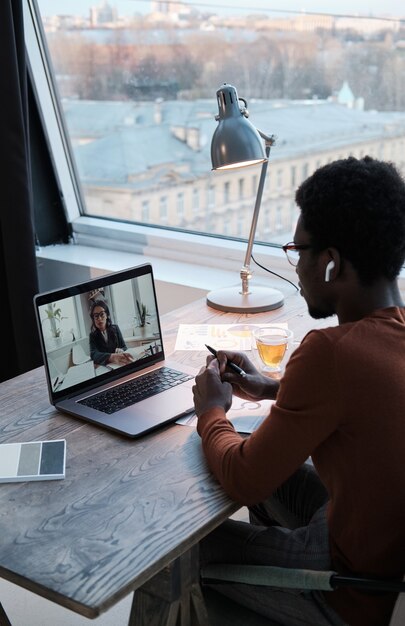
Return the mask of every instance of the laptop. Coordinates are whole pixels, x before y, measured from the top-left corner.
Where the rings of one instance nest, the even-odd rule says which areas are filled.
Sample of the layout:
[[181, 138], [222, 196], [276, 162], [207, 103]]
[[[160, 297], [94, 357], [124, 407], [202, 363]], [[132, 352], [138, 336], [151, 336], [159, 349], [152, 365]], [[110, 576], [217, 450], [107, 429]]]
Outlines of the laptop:
[[58, 410], [129, 437], [138, 437], [191, 412], [193, 408], [192, 387], [196, 371], [184, 365], [166, 362], [165, 357], [152, 266], [146, 264], [103, 276], [82, 283], [36, 295], [34, 301], [50, 401]]

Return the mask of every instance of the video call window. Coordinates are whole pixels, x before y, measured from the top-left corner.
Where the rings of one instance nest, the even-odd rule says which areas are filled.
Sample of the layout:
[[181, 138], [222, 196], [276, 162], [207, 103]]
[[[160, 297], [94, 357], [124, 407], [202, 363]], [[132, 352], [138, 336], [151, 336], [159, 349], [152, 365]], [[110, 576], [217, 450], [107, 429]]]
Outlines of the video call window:
[[46, 356], [53, 391], [61, 391], [94, 377], [106, 374], [116, 369], [147, 358], [162, 351], [162, 345], [152, 282], [149, 274], [137, 278], [109, 285], [99, 289], [69, 297], [39, 307], [39, 313], [44, 349]]

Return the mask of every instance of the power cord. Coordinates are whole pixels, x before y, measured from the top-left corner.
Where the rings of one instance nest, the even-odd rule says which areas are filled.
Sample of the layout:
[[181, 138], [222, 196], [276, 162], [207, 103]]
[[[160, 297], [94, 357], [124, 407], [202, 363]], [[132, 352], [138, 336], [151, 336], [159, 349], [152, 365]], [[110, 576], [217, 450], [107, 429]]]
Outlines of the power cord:
[[299, 287], [294, 283], [288, 279], [260, 264], [254, 257], [252, 253], [251, 252], [251, 257], [255, 264], [260, 267], [260, 268], [277, 277], [287, 282], [293, 286], [297, 291], [299, 291]]

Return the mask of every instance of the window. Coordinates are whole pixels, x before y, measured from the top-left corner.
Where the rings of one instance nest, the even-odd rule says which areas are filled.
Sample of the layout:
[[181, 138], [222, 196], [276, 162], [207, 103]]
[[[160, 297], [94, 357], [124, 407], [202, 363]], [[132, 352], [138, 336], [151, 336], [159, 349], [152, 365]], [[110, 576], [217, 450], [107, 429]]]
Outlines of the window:
[[208, 188], [207, 195], [207, 204], [208, 208], [213, 208], [215, 205], [215, 187], [212, 185], [211, 184]]
[[230, 201], [230, 184], [228, 181], [224, 183], [224, 198], [223, 200], [224, 204], [228, 204]]
[[142, 203], [142, 219], [143, 223], [149, 223], [150, 221], [150, 209], [149, 200], [143, 200]]
[[166, 222], [168, 218], [168, 213], [167, 198], [166, 196], [162, 196], [159, 200], [159, 215], [160, 219], [162, 222]]
[[295, 203], [296, 202], [291, 202], [290, 206], [289, 207], [289, 218], [288, 222], [289, 226], [289, 230], [290, 232], [294, 232], [295, 231], [296, 223], [298, 219], [298, 209]]
[[246, 236], [245, 227], [245, 222], [243, 216], [238, 216], [237, 221], [237, 236], [241, 238], [242, 237]]
[[270, 208], [266, 207], [265, 206], [264, 213], [264, 228], [265, 232], [269, 232], [271, 227], [271, 212]]
[[199, 198], [199, 190], [197, 189], [193, 189], [192, 200], [193, 212], [196, 214], [200, 213], [199, 212], [200, 207]]
[[238, 181], [239, 199], [239, 200], [243, 200], [244, 196], [244, 188], [245, 180], [244, 178], [240, 178]]
[[[80, 232], [82, 217], [103, 218], [99, 226], [107, 231], [112, 222], [136, 223], [140, 215], [143, 224], [199, 232], [231, 237], [237, 237], [240, 229], [237, 217], [246, 195], [256, 196], [259, 174], [250, 169], [212, 173], [208, 145], [217, 125], [216, 91], [225, 78], [237, 88], [239, 97], [247, 99], [250, 120], [258, 129], [276, 134], [262, 199], [281, 207], [280, 224], [289, 224], [296, 185], [314, 170], [317, 164], [330, 162], [340, 156], [374, 154], [393, 160], [405, 172], [402, 143], [405, 138], [405, 82], [397, 79], [405, 73], [404, 23], [384, 9], [384, 20], [364, 19], [364, 2], [353, 0], [352, 15], [339, 16], [339, 5], [325, 2], [320, 15], [296, 13], [281, 15], [266, 8], [258, 13], [246, 6], [225, 11], [219, 6], [194, 3], [135, 3], [131, 0], [111, 1], [83, 0], [80, 6], [68, 0], [37, 0], [38, 15], [35, 0], [23, 0], [27, 21], [27, 48], [45, 123], [73, 231]], [[195, 185], [189, 212], [179, 199], [186, 184]], [[269, 242], [284, 243], [285, 227], [272, 230]], [[211, 216], [217, 200], [219, 212], [225, 204], [233, 214]], [[50, 68], [41, 46], [42, 31], [49, 51]], [[42, 20], [43, 31], [36, 26], [36, 15]]]
[[177, 216], [180, 221], [184, 218], [184, 193], [180, 191], [177, 195]]
[[257, 193], [258, 183], [258, 179], [257, 175], [253, 175], [252, 178], [252, 191], [251, 195], [255, 197]]
[[229, 235], [231, 230], [231, 221], [229, 217], [225, 217], [223, 223], [223, 230], [225, 235]]
[[276, 231], [280, 231], [283, 229], [282, 216], [282, 206], [278, 205], [276, 208], [275, 221], [275, 226], [274, 226]]

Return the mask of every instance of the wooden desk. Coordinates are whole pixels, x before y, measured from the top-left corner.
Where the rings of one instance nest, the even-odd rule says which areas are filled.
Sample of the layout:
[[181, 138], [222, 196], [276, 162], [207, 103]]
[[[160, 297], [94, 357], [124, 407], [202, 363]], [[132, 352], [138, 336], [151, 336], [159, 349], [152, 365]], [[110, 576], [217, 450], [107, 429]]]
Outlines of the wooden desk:
[[[95, 618], [136, 588], [129, 624], [138, 626], [172, 624], [208, 624], [198, 585], [198, 560], [196, 552], [198, 541], [237, 510], [238, 506], [228, 498], [210, 474], [202, 454], [199, 436], [186, 426], [172, 425], [138, 440], [130, 440], [62, 414], [49, 405], [43, 368], [39, 368], [0, 385], [0, 442], [7, 442], [63, 438], [67, 440], [66, 478], [62, 481], [4, 484], [0, 485], [0, 576], [14, 583], [89, 618]], [[283, 322], [287, 321], [299, 340], [316, 323], [307, 316], [305, 303], [299, 295], [287, 297], [285, 306], [273, 312], [248, 316], [221, 313], [207, 307], [204, 301], [195, 302], [163, 317], [163, 332], [166, 355], [173, 351], [179, 323]], [[172, 358], [199, 368], [205, 362], [206, 352], [176, 352]], [[330, 321], [322, 321], [315, 326], [330, 325]]]

